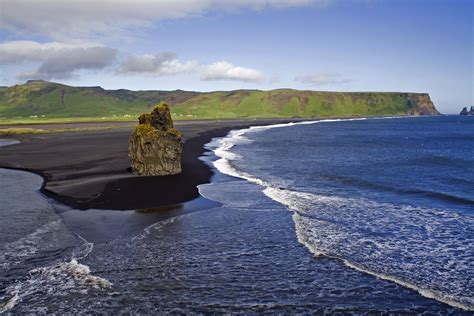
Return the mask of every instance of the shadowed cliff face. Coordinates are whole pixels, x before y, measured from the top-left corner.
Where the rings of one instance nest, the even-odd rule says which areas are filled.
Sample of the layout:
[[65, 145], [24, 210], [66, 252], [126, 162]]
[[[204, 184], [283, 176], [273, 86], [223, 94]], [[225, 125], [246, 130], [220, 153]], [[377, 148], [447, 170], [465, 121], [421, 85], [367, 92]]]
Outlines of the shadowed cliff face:
[[421, 93], [423, 94], [408, 93], [407, 98], [410, 103], [411, 110], [406, 113], [409, 115], [439, 115], [440, 113], [438, 112], [430, 98], [429, 94]]
[[142, 114], [139, 118], [139, 125], [136, 126], [129, 139], [129, 156], [131, 163], [132, 172], [137, 175], [148, 176], [157, 176], [177, 174], [181, 173], [181, 152], [182, 154], [181, 141], [182, 137], [180, 132], [174, 128], [170, 113], [169, 105], [165, 103], [159, 103], [151, 113]]

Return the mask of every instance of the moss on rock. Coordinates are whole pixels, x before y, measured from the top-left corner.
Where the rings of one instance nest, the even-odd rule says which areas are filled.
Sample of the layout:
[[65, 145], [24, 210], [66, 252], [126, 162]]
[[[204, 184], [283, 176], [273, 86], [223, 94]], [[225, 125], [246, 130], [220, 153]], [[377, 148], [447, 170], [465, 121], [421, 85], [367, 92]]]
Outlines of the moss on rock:
[[169, 105], [165, 103], [161, 103], [155, 107], [151, 113], [145, 113], [139, 116], [139, 125], [136, 126], [130, 137], [129, 144], [129, 156], [131, 163], [132, 172], [138, 175], [151, 176], [168, 175], [177, 174], [181, 172], [182, 135], [173, 125], [170, 113]]
[[150, 113], [144, 113], [139, 116], [139, 124], [144, 124], [151, 125], [152, 120], [151, 115]]
[[163, 102], [162, 102], [155, 106], [155, 107], [151, 113], [151, 123], [155, 128], [166, 131], [174, 127], [170, 112], [170, 108], [168, 104]]

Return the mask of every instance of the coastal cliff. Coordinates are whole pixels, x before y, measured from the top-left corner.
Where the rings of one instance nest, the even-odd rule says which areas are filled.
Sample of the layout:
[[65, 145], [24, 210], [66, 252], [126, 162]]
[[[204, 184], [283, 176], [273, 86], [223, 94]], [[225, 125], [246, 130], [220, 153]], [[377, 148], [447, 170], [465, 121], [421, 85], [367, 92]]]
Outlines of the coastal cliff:
[[413, 115], [439, 115], [440, 113], [438, 112], [430, 98], [429, 94], [425, 93], [407, 93], [406, 95], [407, 99], [410, 103], [411, 111], [406, 114]]
[[173, 91], [132, 91], [123, 89], [115, 90], [106, 90], [100, 87], [75, 87], [44, 81], [30, 81], [25, 84], [0, 89], [0, 119], [32, 119], [76, 118], [116, 119], [131, 119], [146, 111], [150, 111], [154, 105], [162, 101], [171, 104], [171, 114], [174, 119], [219, 119], [242, 118], [283, 118], [306, 117], [409, 115], [439, 115], [428, 93], [380, 92], [335, 92], [283, 89], [266, 91], [256, 90], [238, 90], [232, 91], [198, 92], [177, 90]]

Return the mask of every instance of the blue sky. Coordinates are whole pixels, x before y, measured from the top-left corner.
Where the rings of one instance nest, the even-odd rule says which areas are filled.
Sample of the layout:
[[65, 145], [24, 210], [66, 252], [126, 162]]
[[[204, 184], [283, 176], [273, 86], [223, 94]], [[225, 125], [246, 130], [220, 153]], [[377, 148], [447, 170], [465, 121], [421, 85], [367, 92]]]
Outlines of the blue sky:
[[337, 91], [397, 91], [428, 92], [442, 113], [458, 113], [462, 106], [474, 105], [473, 76], [473, 23], [474, 1], [468, 0], [232, 0], [225, 1], [209, 0], [71, 0], [67, 1], [15, 0], [0, 0], [0, 85], [10, 85], [30, 79], [44, 79], [72, 85], [101, 86], [105, 88], [150, 89], [170, 90], [179, 89], [205, 91], [247, 88], [256, 89], [288, 88]]

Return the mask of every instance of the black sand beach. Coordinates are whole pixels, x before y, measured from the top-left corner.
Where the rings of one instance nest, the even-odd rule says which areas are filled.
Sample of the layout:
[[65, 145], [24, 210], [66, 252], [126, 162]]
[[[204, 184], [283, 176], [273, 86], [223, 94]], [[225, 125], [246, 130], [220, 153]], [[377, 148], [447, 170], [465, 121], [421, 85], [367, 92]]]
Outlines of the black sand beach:
[[[77, 209], [109, 209], [124, 210], [153, 208], [187, 202], [199, 196], [197, 185], [208, 182], [213, 172], [199, 158], [205, 150], [203, 146], [214, 137], [224, 136], [232, 129], [290, 121], [273, 119], [269, 120], [194, 121], [177, 121], [176, 126], [184, 135], [182, 166], [182, 173], [174, 176], [154, 177], [137, 177], [129, 172], [128, 145], [128, 140], [133, 124], [125, 123], [119, 128], [78, 132], [67, 132], [31, 135], [24, 135], [17, 137], [22, 143], [2, 148], [0, 156], [0, 167], [26, 170], [40, 175], [46, 180], [42, 189], [44, 194], [62, 203]], [[83, 123], [77, 123], [81, 126], [74, 124], [47, 125], [49, 126], [34, 125], [35, 128], [69, 128], [82, 127]], [[95, 127], [104, 126], [104, 123], [90, 123]]]

